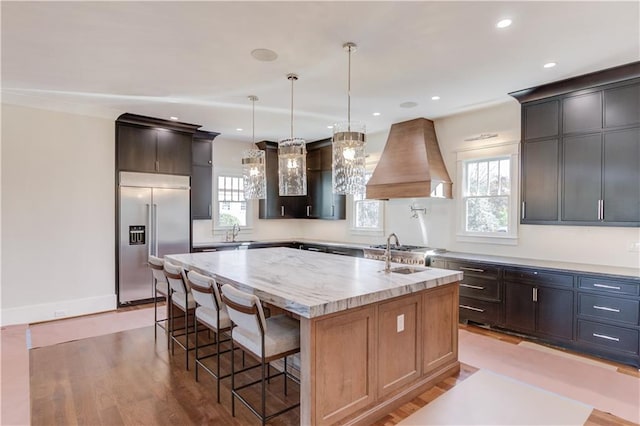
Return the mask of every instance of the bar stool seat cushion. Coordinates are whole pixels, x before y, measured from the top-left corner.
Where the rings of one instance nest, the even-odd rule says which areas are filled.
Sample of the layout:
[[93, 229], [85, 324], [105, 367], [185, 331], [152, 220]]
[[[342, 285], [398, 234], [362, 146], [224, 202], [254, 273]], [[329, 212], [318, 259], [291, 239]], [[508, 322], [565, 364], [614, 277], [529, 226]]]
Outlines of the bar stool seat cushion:
[[220, 321], [220, 325], [217, 324], [217, 320], [218, 320], [216, 311], [217, 310], [202, 306], [197, 306], [195, 313], [198, 320], [202, 322], [216, 330], [223, 330], [227, 329], [231, 327], [231, 321], [228, 314], [226, 307], [223, 305], [219, 313]]
[[[266, 319], [265, 346], [265, 358], [299, 349], [300, 345], [300, 339], [299, 322], [285, 315], [278, 315]], [[262, 356], [261, 343], [261, 336], [241, 327], [234, 327], [232, 335], [234, 340], [239, 344], [259, 357]]]

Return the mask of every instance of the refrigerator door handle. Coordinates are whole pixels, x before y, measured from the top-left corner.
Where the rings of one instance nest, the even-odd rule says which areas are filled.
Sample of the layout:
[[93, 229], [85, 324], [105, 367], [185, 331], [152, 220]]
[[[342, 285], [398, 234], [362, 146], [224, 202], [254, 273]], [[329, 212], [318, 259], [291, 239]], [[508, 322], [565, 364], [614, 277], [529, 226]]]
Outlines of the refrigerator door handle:
[[158, 231], [157, 210], [157, 204], [153, 203], [153, 207], [154, 217], [153, 215], [154, 223], [153, 229], [154, 231], [154, 242], [155, 256], [159, 256], [158, 253]]
[[151, 207], [149, 203], [145, 204], [147, 209], [147, 240], [146, 242], [147, 246], [148, 258], [152, 254], [151, 251], [151, 232], [150, 232], [152, 224], [152, 223]]

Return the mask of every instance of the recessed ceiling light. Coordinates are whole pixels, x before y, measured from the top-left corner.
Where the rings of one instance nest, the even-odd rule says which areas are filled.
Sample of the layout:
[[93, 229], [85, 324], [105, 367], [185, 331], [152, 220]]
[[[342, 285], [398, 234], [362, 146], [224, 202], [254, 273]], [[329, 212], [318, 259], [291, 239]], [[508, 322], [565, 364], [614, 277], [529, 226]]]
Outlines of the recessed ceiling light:
[[379, 112], [375, 112], [371, 115], [375, 116], [379, 116], [382, 114]]
[[431, 99], [435, 101], [438, 100], [440, 100], [440, 96], [432, 96]]
[[327, 128], [329, 129], [333, 129], [334, 126], [332, 125], [328, 125]]
[[500, 20], [496, 25], [497, 28], [504, 28], [508, 27], [512, 24], [512, 20], [510, 19], [502, 19], [504, 20]]
[[556, 66], [557, 64], [554, 62], [549, 62], [543, 65], [544, 68], [551, 68]]
[[240, 132], [244, 130], [241, 128], [236, 128], [236, 131]]
[[402, 108], [413, 108], [419, 105], [418, 104], [418, 103], [411, 101], [406, 101], [408, 102], [404, 102], [399, 105]]
[[262, 48], [257, 48], [259, 49], [254, 49], [251, 53], [252, 57], [259, 61], [268, 62], [276, 60], [278, 56], [277, 53], [271, 50]]
[[169, 118], [172, 120], [178, 120], [178, 117], [172, 116]]

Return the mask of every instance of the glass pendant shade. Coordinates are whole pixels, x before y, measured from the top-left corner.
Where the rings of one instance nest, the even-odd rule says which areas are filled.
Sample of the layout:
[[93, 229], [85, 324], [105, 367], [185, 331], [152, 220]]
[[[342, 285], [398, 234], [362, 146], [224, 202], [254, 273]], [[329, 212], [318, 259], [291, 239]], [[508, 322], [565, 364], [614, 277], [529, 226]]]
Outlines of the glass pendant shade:
[[297, 138], [290, 138], [279, 141], [278, 148], [278, 153], [279, 165], [278, 169], [279, 175], [279, 196], [299, 196], [307, 194], [306, 157], [306, 145], [305, 140]]
[[242, 166], [243, 171], [244, 194], [244, 199], [266, 199], [266, 184], [265, 161], [265, 152], [257, 149], [243, 151]]
[[366, 140], [364, 124], [351, 122], [352, 123], [341, 123], [334, 125], [334, 131], [332, 143], [332, 178], [333, 192], [339, 194], [363, 194], [365, 190], [365, 148]]

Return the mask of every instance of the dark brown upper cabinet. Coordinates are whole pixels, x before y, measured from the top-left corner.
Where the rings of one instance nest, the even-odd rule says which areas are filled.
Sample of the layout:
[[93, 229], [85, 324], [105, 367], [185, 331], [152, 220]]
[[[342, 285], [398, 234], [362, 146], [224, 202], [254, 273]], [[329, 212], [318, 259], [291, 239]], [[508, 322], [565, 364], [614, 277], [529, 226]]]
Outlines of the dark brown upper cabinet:
[[562, 102], [563, 120], [562, 125], [564, 134], [580, 132], [596, 131], [602, 129], [602, 95], [601, 91], [581, 95], [568, 97], [564, 98]]
[[185, 175], [191, 175], [191, 151], [192, 135], [199, 126], [183, 123], [125, 113], [116, 120], [116, 130], [117, 170], [124, 171]]
[[532, 139], [554, 137], [558, 135], [559, 131], [559, 100], [552, 100], [547, 102], [537, 103], [532, 104], [523, 109], [524, 139]]
[[640, 226], [640, 121], [640, 61], [623, 66], [534, 88], [512, 93], [522, 104], [521, 223], [527, 224], [597, 225], [610, 226]]
[[203, 219], [211, 219], [212, 215], [212, 142], [218, 133], [202, 131], [198, 131], [193, 135], [191, 155], [192, 153], [191, 164], [192, 168], [191, 181], [191, 213], [192, 219], [200, 220]]

